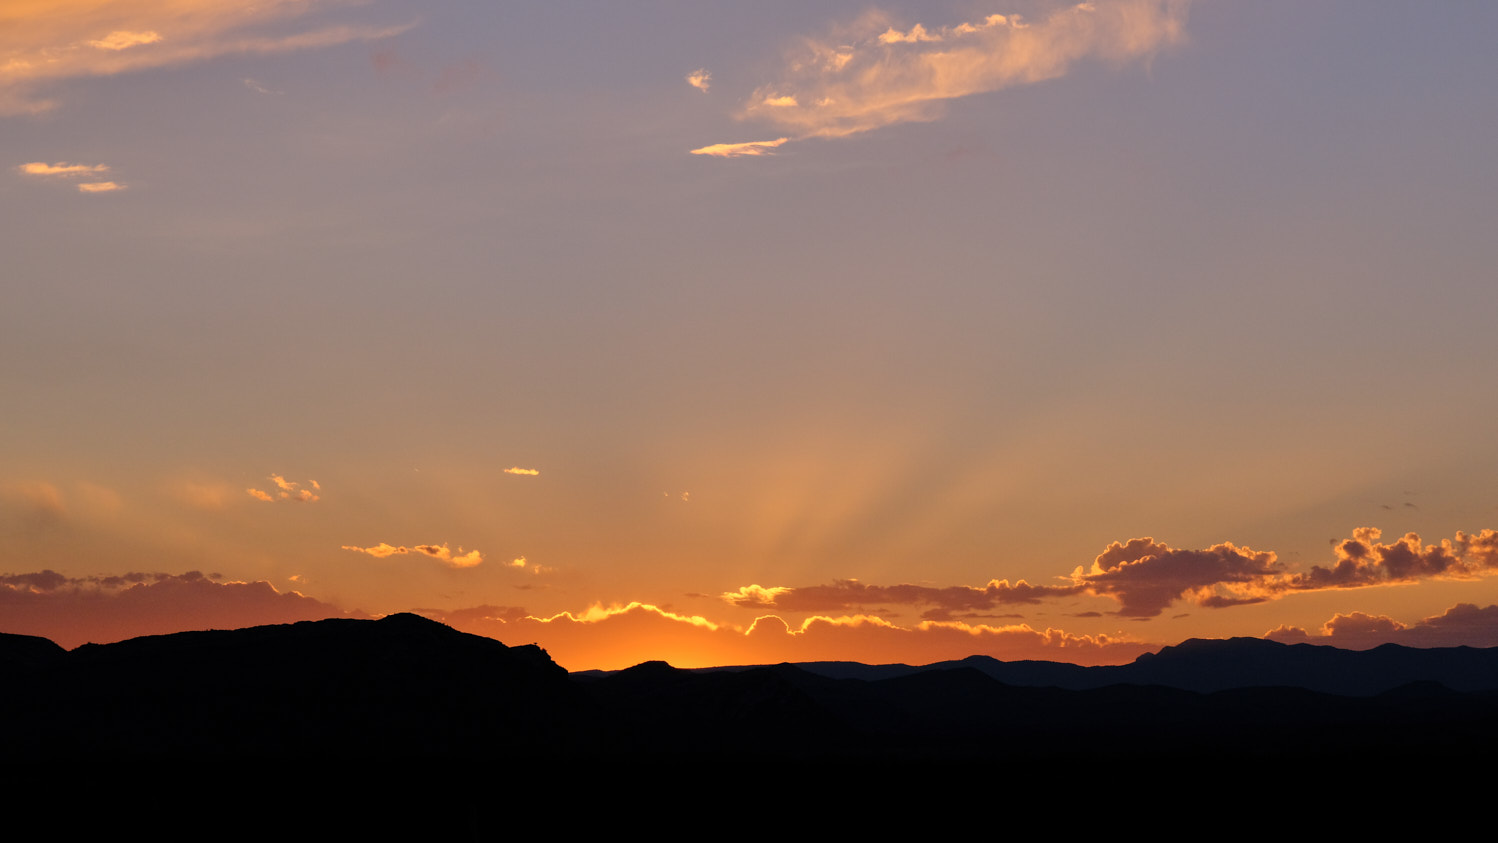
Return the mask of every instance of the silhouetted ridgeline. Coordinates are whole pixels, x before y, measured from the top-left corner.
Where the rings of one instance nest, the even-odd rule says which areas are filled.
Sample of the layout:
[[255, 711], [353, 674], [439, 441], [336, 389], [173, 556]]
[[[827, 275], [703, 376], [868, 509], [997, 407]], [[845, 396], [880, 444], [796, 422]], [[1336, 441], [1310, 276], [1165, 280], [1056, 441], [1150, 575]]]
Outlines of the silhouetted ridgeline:
[[1187, 642], [1123, 666], [1086, 668], [1042, 662], [1003, 663], [983, 656], [921, 668], [830, 663], [688, 671], [653, 661], [620, 672], [569, 675], [536, 646], [510, 647], [409, 614], [374, 621], [331, 620], [238, 630], [182, 633], [64, 651], [45, 639], [0, 635], [0, 664], [7, 678], [0, 710], [7, 725], [10, 758], [254, 756], [324, 758], [414, 757], [568, 761], [595, 758], [764, 760], [1146, 760], [1461, 755], [1498, 749], [1498, 650], [1379, 648], [1365, 653], [1247, 639]]

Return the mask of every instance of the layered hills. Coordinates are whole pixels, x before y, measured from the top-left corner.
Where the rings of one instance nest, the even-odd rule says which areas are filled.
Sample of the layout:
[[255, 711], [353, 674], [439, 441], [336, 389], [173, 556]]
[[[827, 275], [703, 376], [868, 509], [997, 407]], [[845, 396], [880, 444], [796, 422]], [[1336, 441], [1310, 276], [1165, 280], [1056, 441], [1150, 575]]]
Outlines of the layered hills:
[[1381, 648], [1363, 652], [1245, 639], [1186, 642], [1122, 666], [1085, 668], [1044, 662], [1002, 662], [984, 656], [922, 667], [836, 663], [686, 670], [653, 661], [614, 673], [567, 673], [536, 646], [509, 646], [406, 613], [377, 620], [328, 620], [236, 630], [179, 633], [65, 650], [44, 639], [0, 635], [0, 665], [6, 677], [0, 703], [11, 758], [122, 757], [484, 758], [568, 760], [626, 757], [656, 759], [963, 761], [1244, 758], [1305, 759], [1461, 755], [1498, 748], [1498, 650]]

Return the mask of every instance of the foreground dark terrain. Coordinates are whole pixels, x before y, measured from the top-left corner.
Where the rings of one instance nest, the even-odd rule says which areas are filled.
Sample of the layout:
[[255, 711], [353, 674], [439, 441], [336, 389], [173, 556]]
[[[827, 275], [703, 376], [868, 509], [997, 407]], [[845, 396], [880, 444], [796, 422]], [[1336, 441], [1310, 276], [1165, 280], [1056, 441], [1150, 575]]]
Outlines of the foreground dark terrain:
[[831, 663], [688, 671], [650, 662], [616, 673], [569, 674], [535, 646], [508, 647], [410, 614], [375, 621], [339, 620], [149, 637], [65, 651], [45, 639], [0, 635], [5, 688], [0, 700], [9, 759], [300, 757], [309, 759], [410, 758], [564, 762], [611, 759], [771, 762], [832, 760], [997, 762], [1299, 760], [1472, 756], [1498, 750], [1498, 650], [1379, 648], [1365, 653], [1247, 639], [1187, 642], [1121, 667], [1087, 668], [1040, 662], [1005, 663], [982, 657], [920, 668]]

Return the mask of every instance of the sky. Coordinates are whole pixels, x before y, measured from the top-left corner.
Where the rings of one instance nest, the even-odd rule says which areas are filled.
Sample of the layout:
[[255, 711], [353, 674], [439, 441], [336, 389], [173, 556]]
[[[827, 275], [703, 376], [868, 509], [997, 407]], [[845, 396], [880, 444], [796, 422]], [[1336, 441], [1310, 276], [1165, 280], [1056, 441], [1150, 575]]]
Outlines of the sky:
[[47, 636], [68, 647], [143, 634], [412, 611], [512, 644], [540, 643], [563, 667], [616, 669], [654, 658], [682, 666], [824, 660], [925, 663], [968, 655], [1116, 664], [1192, 637], [1254, 636], [1346, 646], [1498, 644], [1498, 392], [1494, 388], [1498, 204], [1498, 5], [1377, 0], [1135, 0], [975, 2], [519, 2], [354, 0], [10, 0], [0, 23], [0, 631]]

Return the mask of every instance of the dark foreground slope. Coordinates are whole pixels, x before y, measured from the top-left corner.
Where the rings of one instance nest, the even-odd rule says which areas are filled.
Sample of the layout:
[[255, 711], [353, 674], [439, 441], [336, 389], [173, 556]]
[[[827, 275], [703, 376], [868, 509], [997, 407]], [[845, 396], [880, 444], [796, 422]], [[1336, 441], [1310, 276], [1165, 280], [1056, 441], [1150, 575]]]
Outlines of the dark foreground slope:
[[[1117, 684], [1081, 690], [1009, 685], [969, 662], [866, 679], [822, 675], [791, 665], [713, 672], [682, 671], [657, 662], [606, 675], [570, 677], [535, 646], [509, 647], [410, 614], [374, 621], [332, 620], [248, 629], [158, 636], [64, 652], [44, 640], [0, 636], [5, 685], [0, 704], [11, 759], [252, 757], [468, 759], [505, 762], [607, 760], [765, 762], [856, 760], [870, 766], [908, 761], [1017, 762], [1157, 762], [1466, 756], [1498, 749], [1498, 696], [1492, 690], [1460, 691], [1424, 679], [1363, 697], [1265, 685], [1265, 678], [1296, 674], [1310, 657], [1322, 673], [1335, 669], [1336, 651], [1312, 653], [1231, 642], [1194, 645], [1135, 663], [1173, 684]], [[1392, 661], [1415, 677], [1482, 671], [1466, 654], [1403, 650]], [[1208, 677], [1211, 694], [1178, 686], [1192, 675]], [[1243, 671], [1242, 687], [1232, 687], [1231, 670]], [[1276, 653], [1291, 660], [1276, 667]]]
[[87, 645], [40, 660], [35, 645], [25, 646], [28, 662], [10, 657], [2, 712], [7, 722], [28, 725], [11, 733], [12, 752], [45, 756], [80, 754], [172, 756], [314, 756], [461, 755], [480, 749], [525, 753], [565, 752], [579, 744], [572, 723], [584, 717], [588, 703], [561, 668], [536, 646], [508, 647], [498, 641], [462, 633], [420, 617], [403, 613], [376, 621], [328, 620], [234, 630], [193, 632], [139, 638], [108, 645]]

